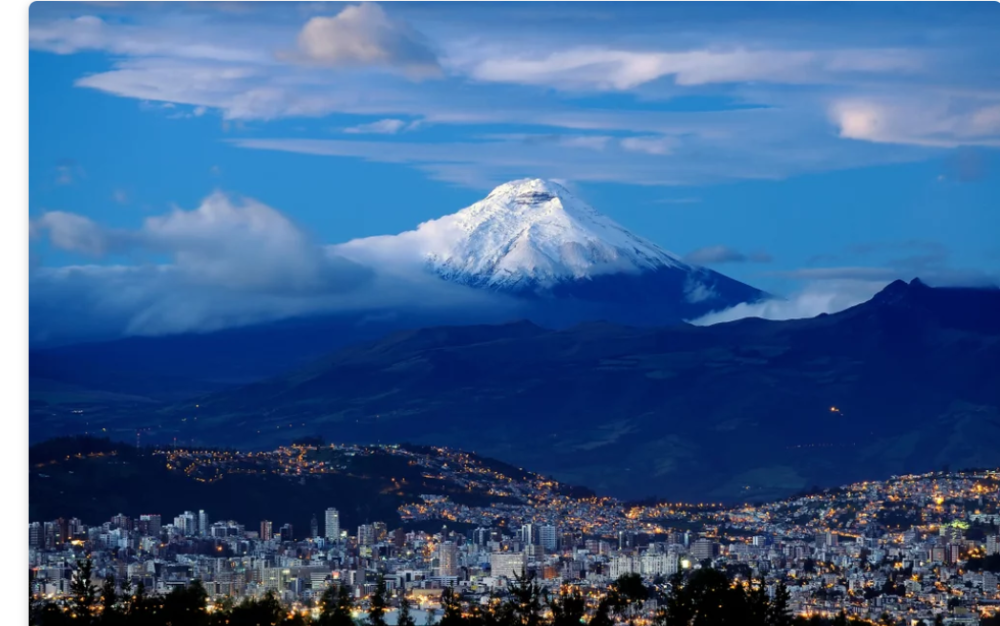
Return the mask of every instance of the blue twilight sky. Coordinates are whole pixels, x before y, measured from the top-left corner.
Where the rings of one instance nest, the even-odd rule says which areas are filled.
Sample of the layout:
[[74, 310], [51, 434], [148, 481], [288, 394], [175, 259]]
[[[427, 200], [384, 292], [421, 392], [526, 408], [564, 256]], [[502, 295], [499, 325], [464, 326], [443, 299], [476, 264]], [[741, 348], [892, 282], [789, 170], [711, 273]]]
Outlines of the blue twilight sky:
[[401, 231], [471, 204], [508, 179], [538, 177], [562, 180], [596, 209], [673, 252], [786, 298], [788, 309], [764, 311], [774, 317], [816, 313], [849, 305], [896, 277], [945, 284], [995, 283], [1000, 272], [1000, 9], [998, 3], [441, 3], [35, 3], [30, 8], [30, 176], [32, 337], [197, 330], [346, 306], [365, 300], [351, 289], [358, 267], [327, 268], [322, 245]]

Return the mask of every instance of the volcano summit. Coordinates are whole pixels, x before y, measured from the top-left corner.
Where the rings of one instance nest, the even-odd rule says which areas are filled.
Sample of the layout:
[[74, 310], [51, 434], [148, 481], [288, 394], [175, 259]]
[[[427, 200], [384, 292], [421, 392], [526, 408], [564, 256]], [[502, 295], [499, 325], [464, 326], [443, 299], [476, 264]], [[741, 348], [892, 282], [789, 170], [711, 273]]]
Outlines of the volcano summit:
[[566, 188], [552, 181], [525, 179], [502, 184], [482, 200], [458, 212], [420, 224], [417, 229], [396, 235], [358, 239], [332, 248], [335, 253], [361, 263], [386, 268], [401, 261], [419, 264], [424, 270], [448, 281], [530, 300], [531, 317], [543, 323], [603, 319], [642, 325], [672, 323], [766, 297], [765, 293], [709, 269], [685, 263], [679, 257], [634, 234], [572, 195]]

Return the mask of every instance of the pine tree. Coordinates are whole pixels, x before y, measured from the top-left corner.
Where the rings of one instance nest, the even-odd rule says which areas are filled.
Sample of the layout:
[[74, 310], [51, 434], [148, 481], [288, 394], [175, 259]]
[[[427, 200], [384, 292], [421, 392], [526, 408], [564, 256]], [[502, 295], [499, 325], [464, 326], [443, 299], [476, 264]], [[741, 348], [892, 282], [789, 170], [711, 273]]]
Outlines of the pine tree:
[[247, 598], [233, 609], [227, 622], [233, 626], [261, 626], [266, 625], [270, 626], [286, 623], [286, 613], [273, 592], [269, 591], [262, 599], [258, 600], [251, 598]]
[[400, 608], [397, 620], [397, 626], [416, 626], [415, 622], [410, 611], [410, 604], [405, 596], [400, 596]]
[[510, 609], [513, 619], [513, 623], [522, 626], [540, 626], [541, 619], [540, 614], [545, 598], [545, 594], [541, 587], [530, 577], [517, 576], [510, 589]]
[[162, 613], [166, 622], [174, 624], [185, 624], [185, 626], [202, 626], [208, 624], [208, 615], [206, 610], [208, 595], [200, 580], [195, 579], [187, 587], [178, 587], [171, 591], [163, 600], [163, 606]]
[[695, 612], [691, 598], [681, 573], [676, 573], [671, 577], [669, 589], [666, 600], [666, 619], [671, 626], [688, 626], [694, 617]]
[[102, 615], [100, 624], [103, 626], [117, 626], [124, 623], [124, 615], [120, 608], [119, 602], [120, 598], [116, 590], [116, 584], [114, 576], [108, 576], [103, 583], [101, 594]]
[[97, 601], [97, 589], [92, 583], [93, 562], [89, 556], [85, 561], [78, 561], [76, 570], [73, 575], [70, 586], [73, 595], [71, 606], [76, 619], [82, 624], [92, 623]]
[[337, 601], [330, 616], [329, 626], [354, 626], [354, 617], [351, 612], [354, 608], [354, 604], [351, 600], [351, 592], [347, 585], [341, 585], [337, 595]]
[[441, 599], [441, 603], [443, 611], [442, 617], [438, 626], [464, 626], [464, 621], [462, 616], [461, 605], [458, 597], [451, 588], [447, 588], [442, 592]]
[[[610, 616], [611, 606], [611, 601], [607, 598], [602, 598], [598, 605], [594, 615], [589, 622], [589, 626], [613, 626], [614, 623]], [[686, 622], [677, 621], [678, 625], [686, 624]], [[673, 626], [675, 622], [671, 621], [670, 624]]]
[[746, 626], [767, 626], [768, 620], [768, 611], [770, 603], [763, 585], [759, 585], [749, 590], [746, 594], [747, 613], [746, 622]]
[[550, 601], [550, 606], [553, 616], [551, 626], [579, 626], [581, 620], [585, 614], [586, 610], [585, 600], [579, 590], [575, 589], [567, 594], [561, 594]]
[[370, 607], [368, 613], [368, 626], [386, 626], [384, 615], [386, 611], [386, 601], [385, 596], [386, 588], [384, 578], [381, 574], [378, 578], [376, 589], [370, 600]]
[[768, 611], [768, 626], [792, 626], [793, 620], [789, 606], [790, 594], [784, 582], [779, 582], [776, 589]]

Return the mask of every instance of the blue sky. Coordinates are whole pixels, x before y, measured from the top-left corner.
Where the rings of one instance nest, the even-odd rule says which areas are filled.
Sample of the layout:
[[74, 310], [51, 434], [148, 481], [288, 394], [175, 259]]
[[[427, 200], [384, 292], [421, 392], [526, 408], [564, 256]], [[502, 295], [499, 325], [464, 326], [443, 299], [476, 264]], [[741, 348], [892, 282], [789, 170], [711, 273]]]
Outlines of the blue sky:
[[[32, 333], [42, 332], [35, 311], [64, 310], [66, 302], [124, 332], [188, 330], [337, 307], [340, 282], [320, 280], [323, 301], [306, 304], [309, 280], [294, 297], [242, 286], [247, 271], [287, 284], [307, 275], [327, 276], [312, 266], [322, 245], [405, 230], [473, 203], [502, 181], [525, 177], [558, 178], [603, 213], [668, 249], [818, 312], [852, 303], [890, 280], [917, 276], [942, 284], [992, 282], [1000, 275], [1000, 69], [1000, 6], [995, 3], [753, 4], [730, 3], [376, 4], [312, 3], [35, 3], [30, 8], [29, 209], [32, 221]], [[198, 292], [202, 305], [178, 324], [155, 323], [179, 282]], [[243, 294], [239, 311], [224, 308], [208, 296], [220, 287]]]

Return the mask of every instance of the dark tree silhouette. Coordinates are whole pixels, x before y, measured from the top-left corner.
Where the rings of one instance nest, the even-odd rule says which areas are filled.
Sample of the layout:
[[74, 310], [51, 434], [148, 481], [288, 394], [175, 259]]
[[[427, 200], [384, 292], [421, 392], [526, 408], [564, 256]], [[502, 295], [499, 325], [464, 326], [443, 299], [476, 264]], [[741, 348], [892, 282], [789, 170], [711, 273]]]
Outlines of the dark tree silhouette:
[[569, 593], [561, 594], [555, 597], [550, 600], [550, 609], [553, 615], [551, 626], [579, 626], [583, 617], [586, 613], [586, 606], [584, 598], [578, 589], [574, 589]]
[[791, 626], [793, 622], [789, 605], [790, 595], [784, 582], [779, 582], [776, 589], [768, 611], [768, 626]]
[[649, 597], [649, 591], [644, 584], [640, 575], [632, 573], [620, 576], [612, 586], [612, 596], [619, 614], [626, 617], [631, 621], [637, 610], [641, 610], [645, 602]]
[[368, 613], [368, 626], [386, 626], [384, 615], [387, 607], [385, 595], [386, 591], [385, 581], [383, 576], [379, 575], [377, 582], [376, 589], [370, 600], [370, 607]]
[[441, 602], [443, 613], [438, 626], [464, 626], [460, 600], [450, 586], [442, 591]]
[[400, 596], [400, 605], [399, 614], [397, 620], [397, 626], [416, 626], [415, 622], [410, 611], [410, 604], [405, 596]]
[[70, 587], [72, 595], [71, 607], [77, 623], [88, 624], [93, 622], [97, 600], [97, 590], [92, 582], [93, 560], [89, 557], [82, 561], [78, 561], [76, 569], [72, 577]]
[[510, 588], [509, 610], [512, 624], [516, 626], [540, 626], [541, 620], [540, 614], [543, 606], [546, 602], [546, 594], [538, 583], [531, 577], [516, 576]]
[[206, 609], [208, 595], [200, 580], [194, 580], [188, 586], [175, 588], [163, 599], [162, 608], [163, 622], [171, 624], [183, 624], [187, 626], [208, 626], [208, 615]]
[[101, 593], [101, 604], [102, 608], [101, 615], [99, 622], [102, 626], [120, 626], [125, 624], [125, 616], [119, 604], [119, 599], [114, 576], [109, 576], [105, 580], [102, 586]]
[[349, 589], [345, 584], [337, 587], [328, 587], [324, 592], [321, 598], [321, 610], [318, 622], [319, 626], [354, 626], [352, 614], [353, 605]]
[[[266, 625], [270, 626], [287, 624], [286, 613], [273, 593], [269, 591], [261, 600], [248, 598], [233, 609], [228, 619], [229, 626], [261, 626]], [[177, 622], [185, 624], [187, 622]]]

